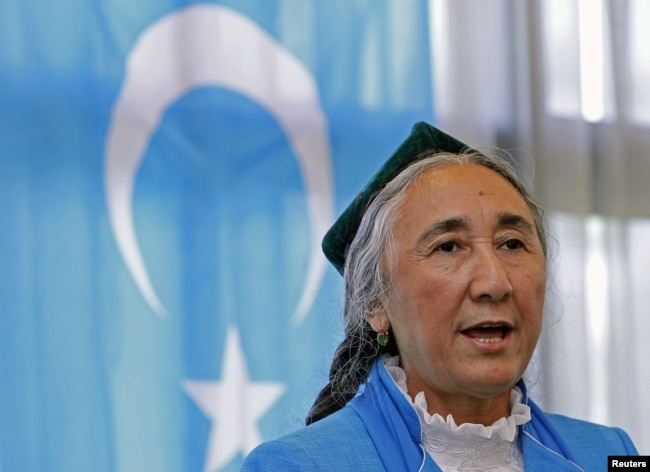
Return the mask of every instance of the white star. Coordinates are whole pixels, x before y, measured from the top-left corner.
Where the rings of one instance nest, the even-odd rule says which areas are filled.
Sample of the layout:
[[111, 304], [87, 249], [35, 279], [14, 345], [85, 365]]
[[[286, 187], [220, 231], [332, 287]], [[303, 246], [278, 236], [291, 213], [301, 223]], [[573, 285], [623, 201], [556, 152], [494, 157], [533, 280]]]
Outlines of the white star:
[[229, 462], [239, 452], [246, 454], [262, 441], [257, 425], [258, 420], [263, 416], [284, 392], [285, 388], [281, 383], [261, 382], [253, 382], [249, 380], [244, 354], [241, 347], [238, 329], [230, 328], [227, 334], [225, 351], [222, 364], [222, 378], [220, 382], [187, 380], [182, 383], [185, 391], [212, 422], [204, 471], [215, 471]]

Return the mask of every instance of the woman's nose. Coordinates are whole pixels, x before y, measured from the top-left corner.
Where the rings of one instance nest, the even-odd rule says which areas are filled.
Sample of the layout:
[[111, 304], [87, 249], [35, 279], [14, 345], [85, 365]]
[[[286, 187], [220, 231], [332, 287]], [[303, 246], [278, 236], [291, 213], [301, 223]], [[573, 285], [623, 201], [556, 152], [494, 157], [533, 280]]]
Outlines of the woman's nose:
[[473, 271], [470, 288], [470, 295], [473, 299], [478, 301], [483, 300], [494, 302], [505, 300], [512, 294], [513, 289], [504, 263], [498, 256], [493, 248], [481, 248], [475, 255], [473, 267]]

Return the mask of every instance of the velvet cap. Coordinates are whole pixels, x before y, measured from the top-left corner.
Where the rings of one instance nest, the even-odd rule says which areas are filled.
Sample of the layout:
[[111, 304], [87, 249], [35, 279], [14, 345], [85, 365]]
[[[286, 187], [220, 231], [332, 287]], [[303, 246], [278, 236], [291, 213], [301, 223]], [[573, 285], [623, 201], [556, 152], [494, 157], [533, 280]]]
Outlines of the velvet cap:
[[325, 255], [338, 271], [343, 274], [347, 251], [356, 234], [365, 211], [375, 195], [390, 181], [411, 164], [433, 154], [442, 152], [459, 153], [469, 151], [469, 147], [460, 141], [425, 122], [418, 122], [413, 127], [410, 134], [370, 180], [364, 188], [344, 211], [324, 236], [322, 243], [322, 248]]

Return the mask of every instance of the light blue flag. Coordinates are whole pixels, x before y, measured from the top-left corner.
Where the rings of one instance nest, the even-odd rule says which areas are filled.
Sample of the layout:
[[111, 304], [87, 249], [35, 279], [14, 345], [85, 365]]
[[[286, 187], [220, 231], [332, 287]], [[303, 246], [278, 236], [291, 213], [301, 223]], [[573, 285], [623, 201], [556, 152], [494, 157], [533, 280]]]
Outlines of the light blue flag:
[[120, 1], [116, 0], [3, 0], [0, 13], [0, 471], [233, 471], [256, 444], [300, 428], [317, 391], [325, 384], [330, 357], [341, 338], [341, 279], [320, 253], [320, 240], [331, 223], [418, 120], [433, 121], [427, 2], [348, 0], [182, 2], [173, 0]]

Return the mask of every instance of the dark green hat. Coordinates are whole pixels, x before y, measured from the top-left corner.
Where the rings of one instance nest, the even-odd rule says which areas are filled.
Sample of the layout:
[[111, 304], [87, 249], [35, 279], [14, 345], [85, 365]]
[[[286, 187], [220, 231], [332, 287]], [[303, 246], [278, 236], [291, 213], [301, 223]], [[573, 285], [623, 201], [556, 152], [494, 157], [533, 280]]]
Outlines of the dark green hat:
[[325, 255], [338, 271], [343, 274], [347, 250], [355, 236], [364, 213], [372, 199], [385, 185], [411, 164], [432, 154], [443, 152], [457, 153], [464, 152], [470, 149], [467, 145], [424, 122], [418, 122], [413, 127], [411, 133], [379, 170], [341, 215], [326, 234], [322, 242], [322, 248]]

